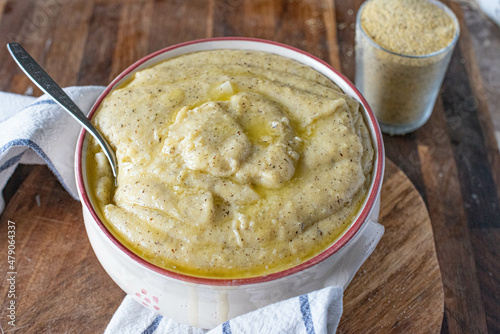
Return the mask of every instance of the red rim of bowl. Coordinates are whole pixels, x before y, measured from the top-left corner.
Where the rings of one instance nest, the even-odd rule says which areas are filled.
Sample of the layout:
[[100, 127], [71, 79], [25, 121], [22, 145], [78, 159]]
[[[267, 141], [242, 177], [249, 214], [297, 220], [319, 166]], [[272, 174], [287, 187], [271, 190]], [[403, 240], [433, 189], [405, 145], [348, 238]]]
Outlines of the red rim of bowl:
[[112, 242], [116, 246], [133, 260], [145, 267], [153, 271], [171, 278], [177, 279], [191, 283], [215, 286], [235, 286], [267, 282], [288, 276], [297, 273], [313, 266], [323, 261], [344, 247], [355, 235], [364, 224], [372, 210], [381, 186], [384, 163], [384, 151], [380, 129], [373, 113], [365, 99], [351, 82], [346, 77], [322, 60], [299, 49], [287, 45], [272, 41], [253, 38], [235, 37], [221, 37], [219, 38], [199, 39], [170, 46], [155, 52], [137, 61], [125, 70], [109, 84], [94, 104], [88, 116], [90, 120], [103, 100], [121, 79], [145, 62], [165, 52], [193, 44], [217, 41], [245, 41], [262, 43], [282, 47], [304, 55], [322, 64], [337, 75], [355, 92], [356, 96], [362, 104], [370, 121], [371, 128], [376, 136], [376, 160], [374, 180], [368, 196], [360, 214], [343, 235], [326, 250], [304, 262], [289, 269], [266, 275], [237, 279], [215, 278], [206, 278], [177, 273], [155, 265], [141, 258], [119, 242], [116, 238], [105, 226], [94, 209], [85, 188], [82, 168], [82, 150], [86, 132], [83, 128], [78, 139], [76, 154], [76, 167], [78, 191], [84, 204], [101, 230]]

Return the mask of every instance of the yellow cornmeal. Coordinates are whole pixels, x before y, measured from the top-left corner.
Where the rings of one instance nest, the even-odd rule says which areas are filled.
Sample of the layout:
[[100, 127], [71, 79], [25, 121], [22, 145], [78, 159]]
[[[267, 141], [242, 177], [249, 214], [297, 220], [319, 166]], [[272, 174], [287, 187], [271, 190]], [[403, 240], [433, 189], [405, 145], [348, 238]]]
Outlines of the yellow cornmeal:
[[[450, 15], [435, 5], [424, 0], [372, 0], [363, 5], [360, 20], [365, 36], [358, 30], [356, 34], [356, 57], [361, 60], [357, 62], [356, 83], [372, 108], [383, 129], [385, 124], [394, 125], [416, 124], [432, 111], [433, 104], [449, 60], [452, 48], [445, 52], [436, 52], [446, 48], [453, 41], [457, 27]], [[382, 48], [374, 47], [373, 42]], [[435, 52], [432, 56], [425, 56]]]
[[308, 259], [330, 246], [352, 222], [366, 196], [370, 184], [374, 155], [371, 139], [358, 103], [346, 95], [332, 82], [311, 68], [277, 55], [249, 51], [220, 50], [194, 53], [171, 59], [139, 72], [123, 86], [114, 90], [104, 99], [93, 121], [116, 150], [118, 162], [118, 186], [114, 189], [107, 161], [97, 145], [91, 140], [87, 157], [90, 186], [100, 214], [109, 230], [135, 253], [154, 264], [178, 272], [201, 277], [242, 278], [268, 274], [291, 267]]
[[437, 51], [446, 47], [453, 39], [455, 31], [454, 23], [451, 17], [441, 9], [435, 5], [424, 0], [374, 0], [367, 3], [363, 10], [361, 18], [361, 24], [363, 29], [372, 40], [380, 46], [390, 51], [404, 55], [424, 55]]

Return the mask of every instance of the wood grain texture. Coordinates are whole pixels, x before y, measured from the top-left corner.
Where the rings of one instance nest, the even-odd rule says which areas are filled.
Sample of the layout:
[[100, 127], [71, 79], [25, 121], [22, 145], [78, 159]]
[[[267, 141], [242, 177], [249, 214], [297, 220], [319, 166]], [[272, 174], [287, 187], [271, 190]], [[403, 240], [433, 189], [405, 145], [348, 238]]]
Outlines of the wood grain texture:
[[[154, 8], [153, 2], [148, 0], [124, 3], [118, 23], [118, 30], [117, 39], [112, 57], [113, 61], [111, 65], [111, 71], [110, 75], [113, 79], [129, 66], [139, 59], [147, 55], [149, 34], [151, 30], [151, 20], [147, 19], [152, 16]], [[139, 11], [142, 15], [136, 15]]]
[[207, 34], [206, 28], [209, 27], [212, 16], [207, 15], [211, 9], [211, 1], [181, 0], [174, 1], [153, 1], [153, 13], [149, 18], [151, 21], [148, 48], [149, 53], [156, 51], [170, 45], [190, 40], [205, 38]]
[[0, 0], [0, 22], [2, 18], [2, 17], [5, 7], [5, 6], [7, 2], [7, 0]]
[[120, 12], [123, 5], [119, 3], [108, 2], [102, 2], [94, 5], [89, 19], [89, 26], [81, 64], [78, 79], [78, 85], [91, 85], [97, 82], [108, 82], [112, 78], [111, 74], [113, 58], [118, 32], [116, 28], [119, 24], [120, 20]]
[[[500, 156], [498, 153], [500, 147], [500, 143], [496, 140], [495, 131], [495, 122], [500, 123], [500, 116], [498, 121], [492, 117], [485, 89], [495, 89], [498, 96], [500, 92], [500, 55], [490, 67], [491, 75], [499, 75], [494, 82], [489, 75], [483, 83], [480, 67], [468, 27], [467, 27], [463, 12], [459, 8], [457, 3], [449, 3], [459, 17], [459, 21], [461, 26], [461, 37], [458, 44], [463, 57], [462, 62], [470, 82], [470, 86], [471, 94], [468, 98], [466, 106], [472, 109], [477, 109], [478, 121], [481, 128], [481, 133], [484, 139], [484, 145], [491, 169], [492, 176], [496, 182], [491, 186], [496, 187], [496, 193], [500, 195]], [[488, 24], [483, 18], [483, 23], [479, 17], [475, 21], [475, 25]], [[494, 33], [500, 36], [500, 27], [492, 26]], [[498, 111], [498, 106], [493, 106], [494, 115], [499, 115]], [[476, 33], [484, 34], [485, 29]], [[496, 42], [500, 45], [500, 37]], [[490, 44], [493, 41], [489, 40]], [[500, 97], [496, 96], [497, 100]]]
[[447, 130], [450, 137], [459, 174], [462, 194], [465, 200], [464, 208], [471, 228], [488, 227], [500, 227], [500, 212], [498, 208], [498, 199], [485, 141], [479, 120], [479, 112], [473, 98], [470, 86], [467, 81], [465, 69], [460, 61], [462, 57], [461, 50], [457, 49], [450, 63], [450, 69], [443, 84], [443, 108], [446, 116]]
[[349, 78], [354, 83], [355, 67], [355, 49], [354, 45], [355, 29], [356, 15], [357, 11], [363, 2], [362, 0], [356, 0], [354, 1], [335, 1], [336, 7], [336, 17], [337, 43], [339, 51], [339, 60], [341, 72]]
[[323, 20], [325, 27], [327, 43], [329, 51], [328, 62], [337, 70], [341, 71], [341, 68], [339, 56], [339, 48], [337, 42], [338, 39], [337, 34], [335, 14], [336, 12], [335, 3], [330, 0], [324, 0], [322, 4], [323, 8], [322, 12], [323, 14]]
[[461, 193], [460, 180], [453, 152], [451, 140], [447, 134], [447, 126], [443, 108], [442, 101], [438, 99], [431, 121], [435, 126], [432, 128], [425, 126], [417, 134], [420, 143], [418, 149], [425, 186], [428, 206], [433, 226], [436, 245], [440, 262], [445, 295], [447, 326], [450, 333], [480, 333], [486, 331], [486, 326], [477, 273], [474, 261], [474, 254]]
[[[7, 294], [8, 284], [3, 284], [9, 276], [4, 269], [0, 274], [1, 283], [0, 294], [2, 298], [0, 317], [0, 325], [9, 333], [101, 333], [125, 295], [111, 280], [99, 264], [87, 239], [81, 211], [81, 204], [71, 198], [46, 166], [35, 166], [10, 201], [0, 220], [0, 234], [7, 236], [7, 219], [16, 223], [16, 295], [16, 326], [12, 328], [6, 323]], [[0, 238], [0, 249], [7, 250], [7, 238]]]
[[[426, 204], [431, 218], [435, 246], [441, 271], [445, 305], [441, 333], [500, 333], [500, 246], [498, 233], [500, 222], [500, 157], [495, 130], [500, 134], [498, 104], [500, 93], [500, 63], [489, 63], [499, 57], [500, 29], [479, 12], [472, 1], [445, 0], [460, 20], [461, 35], [431, 119], [419, 130], [406, 136], [384, 136], [386, 154], [411, 180]], [[237, 35], [269, 39], [299, 47], [329, 62], [353, 81], [355, 72], [354, 26], [356, 12], [364, 0], [184, 0], [0, 0], [0, 90], [37, 96], [41, 94], [16, 66], [3, 46], [9, 42], [20, 42], [62, 86], [90, 84], [105, 85], [119, 72], [142, 56], [175, 43], [199, 38]], [[3, 192], [9, 206], [0, 219], [0, 233], [4, 233], [6, 219], [19, 219], [25, 239], [39, 248], [24, 259], [23, 265], [27, 273], [34, 276], [24, 281], [20, 288], [27, 303], [21, 312], [25, 326], [18, 332], [24, 332], [32, 326], [46, 332], [77, 332], [69, 327], [62, 327], [63, 320], [82, 325], [91, 316], [83, 310], [83, 318], [65, 311], [66, 304], [57, 305], [63, 298], [78, 303], [78, 298], [69, 296], [65, 289], [50, 288], [51, 300], [41, 301], [40, 281], [48, 288], [52, 281], [75, 289], [86, 284], [99, 291], [99, 286], [88, 283], [93, 274], [105, 281], [107, 277], [103, 271], [88, 275], [85, 266], [93, 255], [85, 245], [86, 237], [71, 241], [72, 230], [62, 223], [68, 217], [78, 220], [79, 207], [57, 190], [58, 184], [43, 167], [20, 166]], [[82, 270], [75, 278], [65, 272], [62, 264], [55, 260], [55, 273], [49, 270], [51, 263], [44, 257], [54, 255], [50, 241], [68, 236], [68, 242], [84, 254], [79, 257], [69, 247], [56, 254], [67, 260], [76, 255], [75, 265]], [[50, 201], [42, 200], [41, 207], [32, 213], [33, 191], [39, 187], [38, 193], [53, 196], [65, 209], [44, 207]], [[95, 316], [105, 323], [114, 310], [97, 306]], [[62, 311], [60, 321], [53, 317], [53, 325], [42, 323], [51, 310]], [[372, 328], [372, 332], [387, 333], [389, 324], [380, 313], [381, 328]], [[94, 295], [84, 295], [81, 305], [98, 300]], [[90, 327], [89, 332], [100, 332], [102, 325]], [[58, 276], [74, 279], [74, 283], [64, 283]], [[5, 301], [4, 284], [0, 289], [1, 302]], [[30, 229], [30, 222], [36, 222], [37, 233]], [[121, 291], [115, 290], [116, 301], [121, 300]], [[61, 230], [49, 226], [52, 219]], [[405, 332], [406, 324], [394, 326]], [[46, 308], [36, 310], [36, 301]], [[0, 277], [5, 272], [0, 262]]]
[[476, 260], [476, 272], [480, 283], [481, 293], [481, 297], [484, 305], [487, 327], [490, 333], [498, 333], [500, 326], [499, 312], [500, 308], [500, 294], [491, 292], [496, 290], [500, 285], [500, 279], [496, 274], [500, 265], [500, 230], [478, 229], [474, 229], [471, 233], [471, 241], [474, 247], [474, 252]]
[[387, 165], [381, 196], [380, 222], [385, 228], [385, 233], [375, 251], [362, 266], [346, 291], [344, 297], [344, 313], [339, 326], [338, 333], [368, 333], [372, 332], [391, 333], [438, 333], [441, 327], [444, 305], [443, 287], [434, 245], [430, 219], [424, 201], [407, 177], [389, 159]]

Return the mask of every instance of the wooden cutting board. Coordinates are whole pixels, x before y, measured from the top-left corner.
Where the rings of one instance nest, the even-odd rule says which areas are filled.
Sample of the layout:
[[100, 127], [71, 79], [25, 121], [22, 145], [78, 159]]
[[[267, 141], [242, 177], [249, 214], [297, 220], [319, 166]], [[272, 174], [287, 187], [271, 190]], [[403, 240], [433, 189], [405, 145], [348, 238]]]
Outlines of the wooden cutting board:
[[439, 333], [442, 324], [444, 308], [444, 300], [443, 287], [434, 242], [432, 227], [424, 201], [412, 183], [398, 167], [387, 158], [385, 174], [381, 195], [381, 208], [379, 221], [385, 228], [385, 233], [374, 252], [362, 266], [345, 292], [344, 299], [344, 311], [339, 328], [338, 333]]
[[[17, 273], [15, 286], [16, 302], [16, 327], [11, 327], [7, 322], [8, 290], [5, 255], [0, 260], [1, 295], [0, 324], [7, 333], [101, 333], [125, 295], [107, 275], [98, 262], [87, 239], [83, 223], [80, 204], [68, 195], [46, 166], [30, 166], [15, 175], [25, 177], [0, 219], [0, 249], [6, 253], [8, 220], [15, 222], [15, 237], [16, 245], [15, 264]], [[385, 226], [386, 231], [376, 250], [361, 268], [346, 291], [344, 299], [344, 311], [338, 333], [399, 333], [403, 332], [436, 333], [440, 330], [443, 316], [444, 299], [440, 273], [435, 251], [431, 224], [424, 202], [406, 176], [388, 159], [383, 183], [380, 222]]]

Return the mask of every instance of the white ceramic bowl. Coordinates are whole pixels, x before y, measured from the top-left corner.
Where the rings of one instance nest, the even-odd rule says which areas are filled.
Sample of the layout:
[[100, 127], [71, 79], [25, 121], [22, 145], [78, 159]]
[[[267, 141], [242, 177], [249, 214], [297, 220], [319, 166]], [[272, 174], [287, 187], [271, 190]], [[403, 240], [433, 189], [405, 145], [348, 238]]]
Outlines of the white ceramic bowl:
[[166, 59], [192, 52], [217, 49], [240, 49], [262, 51], [277, 54], [297, 61], [313, 68], [332, 80], [346, 93], [360, 102], [364, 108], [364, 114], [375, 148], [375, 159], [372, 183], [364, 204], [353, 223], [333, 245], [308, 261], [287, 270], [264, 276], [241, 279], [211, 279], [194, 277], [175, 273], [146, 262], [128, 249], [108, 231], [96, 212], [87, 190], [86, 157], [88, 135], [83, 129], [76, 148], [76, 175], [79, 195], [82, 203], [84, 220], [90, 242], [101, 264], [114, 281], [128, 294], [133, 296], [145, 306], [173, 320], [204, 328], [211, 328], [227, 320], [269, 304], [333, 285], [347, 286], [361, 264], [375, 247], [384, 229], [377, 223], [384, 166], [384, 152], [381, 134], [376, 119], [365, 100], [351, 82], [326, 63], [300, 50], [274, 42], [247, 38], [214, 38], [178, 44], [161, 50], [143, 58], [121, 73], [106, 89], [97, 100], [88, 117], [92, 117], [105, 97], [116, 87], [136, 72]]

